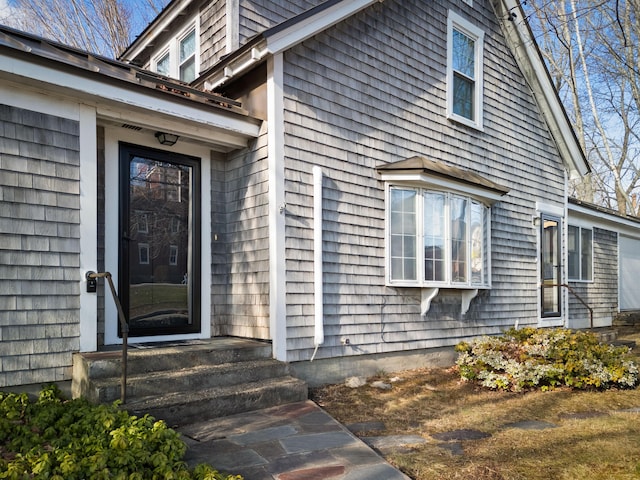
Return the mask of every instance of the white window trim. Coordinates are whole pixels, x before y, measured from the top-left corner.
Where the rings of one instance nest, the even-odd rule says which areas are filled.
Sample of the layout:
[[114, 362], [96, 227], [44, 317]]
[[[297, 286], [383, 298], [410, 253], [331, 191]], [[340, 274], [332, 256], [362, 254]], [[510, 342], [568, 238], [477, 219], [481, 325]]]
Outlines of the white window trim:
[[[451, 120], [479, 130], [483, 130], [483, 55], [484, 31], [469, 22], [453, 11], [449, 11], [447, 22], [447, 118]], [[474, 106], [475, 118], [472, 120], [466, 118], [453, 112], [453, 79], [454, 75], [452, 66], [453, 54], [453, 29], [458, 30], [472, 38], [474, 41], [474, 48], [475, 66], [474, 73], [475, 77], [474, 100]]]
[[169, 252], [169, 265], [172, 266], [177, 266], [178, 262], [178, 246], [176, 245], [170, 245]]
[[180, 80], [179, 43], [183, 39], [193, 30], [195, 31], [195, 78], [197, 78], [200, 72], [200, 28], [197, 15], [184, 28], [159, 50], [157, 54], [152, 56], [151, 63], [151, 70], [157, 73], [157, 62], [169, 52], [169, 58], [170, 68], [169, 77]]
[[[385, 189], [385, 243], [386, 285], [396, 287], [416, 287], [426, 289], [441, 289], [468, 290], [491, 289], [491, 206], [481, 199], [456, 189], [444, 190], [434, 190], [430, 184], [396, 181], [394, 182], [386, 182]], [[391, 275], [391, 259], [390, 224], [391, 219], [390, 204], [390, 192], [393, 187], [418, 189], [423, 191], [440, 192], [446, 195], [462, 197], [481, 203], [487, 210], [485, 237], [486, 246], [485, 273], [486, 282], [482, 284], [471, 283], [471, 275], [466, 283], [455, 282], [451, 281], [450, 276], [451, 253], [450, 248], [445, 248], [446, 281], [430, 281], [424, 280], [424, 250], [422, 246], [424, 233], [423, 218], [423, 201], [418, 202], [416, 214], [417, 221], [416, 250], [417, 255], [416, 262], [416, 280], [392, 280]], [[450, 242], [450, 221], [445, 224], [446, 232], [445, 237], [446, 241]], [[470, 261], [470, 252], [466, 252], [469, 263]], [[470, 238], [467, 242], [470, 249]], [[447, 200], [447, 210], [450, 204]], [[450, 220], [449, 214], [446, 219]]]
[[[150, 251], [149, 244], [147, 243], [139, 243], [138, 246], [139, 264], [143, 265], [147, 265], [150, 264]], [[143, 251], [146, 251], [146, 261], [143, 261]]]
[[[579, 244], [578, 257], [578, 266], [579, 276], [578, 278], [574, 278], [569, 275], [570, 270], [568, 258], [569, 250], [569, 245], [567, 244], [567, 277], [570, 282], [587, 284], [588, 283], [594, 283], [594, 231], [593, 227], [570, 223], [567, 228], [573, 227], [578, 229], [578, 239]], [[582, 264], [582, 254], [583, 250], [582, 245], [582, 230], [589, 230], [591, 233], [591, 251], [590, 255], [591, 261], [591, 279], [583, 279]], [[569, 241], [568, 234], [568, 229], [567, 232], [567, 243]]]

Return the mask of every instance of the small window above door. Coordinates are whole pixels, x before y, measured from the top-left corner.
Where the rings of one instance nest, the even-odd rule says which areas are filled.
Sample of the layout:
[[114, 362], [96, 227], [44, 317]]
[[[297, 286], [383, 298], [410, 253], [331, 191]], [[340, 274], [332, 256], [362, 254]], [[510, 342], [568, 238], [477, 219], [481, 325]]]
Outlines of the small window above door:
[[153, 57], [151, 63], [151, 70], [163, 75], [181, 80], [182, 81], [188, 83], [192, 82], [199, 74], [199, 29], [198, 20], [194, 19], [187, 27], [182, 30], [166, 44], [160, 49], [158, 54]]

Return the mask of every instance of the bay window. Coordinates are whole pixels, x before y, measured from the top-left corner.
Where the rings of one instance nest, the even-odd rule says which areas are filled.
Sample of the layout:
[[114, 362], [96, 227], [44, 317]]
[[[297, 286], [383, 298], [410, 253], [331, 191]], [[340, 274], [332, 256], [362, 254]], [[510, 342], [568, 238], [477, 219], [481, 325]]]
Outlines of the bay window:
[[404, 286], [466, 288], [487, 288], [490, 284], [488, 247], [489, 241], [489, 208], [482, 203], [468, 196], [422, 188], [390, 185], [388, 192], [389, 197], [388, 228], [389, 271], [388, 280], [391, 285]]

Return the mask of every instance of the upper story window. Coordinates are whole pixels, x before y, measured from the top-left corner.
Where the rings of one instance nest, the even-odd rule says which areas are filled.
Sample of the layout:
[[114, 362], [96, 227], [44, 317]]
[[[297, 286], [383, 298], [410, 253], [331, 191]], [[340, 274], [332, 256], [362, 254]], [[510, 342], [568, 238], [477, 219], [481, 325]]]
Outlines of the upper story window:
[[568, 276], [570, 280], [589, 281], [593, 281], [593, 231], [590, 229], [569, 225], [568, 228]]
[[194, 80], [198, 74], [198, 52], [199, 42], [198, 25], [195, 20], [185, 29], [165, 46], [158, 55], [153, 58], [151, 68], [155, 71], [163, 75], [175, 78], [188, 83]]
[[447, 53], [447, 112], [448, 118], [478, 129], [482, 128], [483, 56], [483, 48], [484, 32], [480, 29], [450, 10], [448, 18]]

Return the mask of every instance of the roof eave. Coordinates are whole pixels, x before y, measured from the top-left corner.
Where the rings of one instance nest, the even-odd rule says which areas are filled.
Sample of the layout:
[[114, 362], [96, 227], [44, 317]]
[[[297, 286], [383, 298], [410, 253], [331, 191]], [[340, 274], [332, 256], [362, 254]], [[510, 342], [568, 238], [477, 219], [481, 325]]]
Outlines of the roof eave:
[[143, 52], [144, 49], [173, 22], [193, 0], [173, 0], [159, 14], [136, 38], [127, 49], [119, 55], [118, 59], [125, 62], [130, 62]]
[[[22, 51], [0, 45], [0, 78], [12, 82], [34, 87], [42, 91], [51, 91], [60, 96], [79, 99], [88, 104], [95, 105], [98, 115], [110, 120], [128, 123], [138, 123], [143, 127], [154, 128], [154, 122], [165, 125], [172, 124], [174, 133], [197, 140], [216, 143], [225, 150], [229, 150], [246, 147], [248, 140], [258, 136], [261, 122], [257, 119], [231, 109], [192, 100], [188, 98], [126, 79], [120, 79], [100, 73], [99, 69], [89, 70], [83, 67], [36, 55], [30, 51]], [[195, 130], [214, 132], [216, 137], [208, 140], [205, 135], [194, 135]]]
[[514, 56], [531, 89], [544, 117], [553, 139], [556, 144], [570, 178], [587, 175], [591, 170], [563, 105], [554, 86], [547, 68], [529, 27], [525, 20], [525, 15], [519, 3], [515, 0], [492, 0], [496, 14], [502, 26], [504, 34]]

